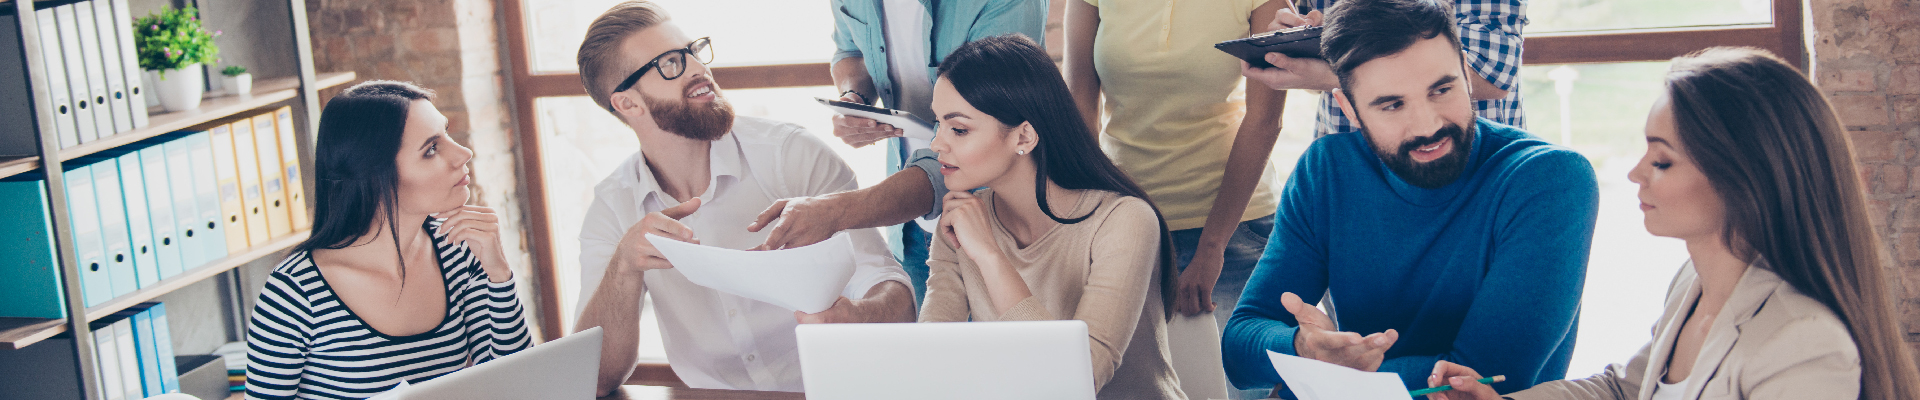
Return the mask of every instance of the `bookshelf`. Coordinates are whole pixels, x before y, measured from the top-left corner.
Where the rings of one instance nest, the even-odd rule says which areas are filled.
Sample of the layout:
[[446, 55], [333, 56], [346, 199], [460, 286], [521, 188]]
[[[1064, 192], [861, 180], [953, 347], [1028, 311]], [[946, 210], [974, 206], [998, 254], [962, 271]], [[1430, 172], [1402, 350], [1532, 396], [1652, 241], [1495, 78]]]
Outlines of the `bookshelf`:
[[[16, 76], [0, 76], [0, 80], [24, 81], [30, 89], [26, 99], [5, 99], [31, 103], [28, 114], [8, 117], [30, 119], [28, 131], [0, 130], [0, 141], [35, 144], [31, 150], [10, 152], [0, 158], [0, 178], [38, 171], [43, 174], [61, 289], [59, 297], [67, 318], [0, 318], [0, 370], [42, 369], [35, 374], [47, 379], [0, 391], [0, 398], [17, 389], [75, 399], [104, 399], [97, 369], [91, 323], [140, 304], [168, 296], [208, 281], [219, 285], [223, 297], [243, 297], [242, 280], [236, 269], [260, 260], [278, 257], [310, 236], [307, 230], [283, 234], [173, 275], [89, 308], [84, 305], [80, 267], [70, 254], [76, 243], [61, 163], [94, 154], [112, 151], [162, 135], [288, 106], [293, 109], [294, 148], [298, 154], [306, 193], [313, 193], [312, 144], [319, 113], [318, 91], [358, 80], [353, 72], [323, 73], [315, 71], [306, 16], [306, 0], [132, 0], [132, 16], [144, 15], [162, 6], [198, 5], [209, 24], [224, 18], [226, 35], [245, 35], [248, 39], [235, 44], [221, 43], [223, 59], [229, 55], [258, 67], [252, 93], [234, 95], [216, 90], [206, 95], [198, 109], [170, 113], [151, 107], [147, 125], [62, 148], [54, 123], [55, 109], [48, 103], [50, 71], [39, 62], [47, 52], [60, 52], [42, 46], [39, 22], [34, 18], [13, 18], [11, 23], [0, 23], [18, 50], [0, 56], [28, 60]], [[0, 15], [33, 16], [36, 10], [80, 2], [76, 0], [0, 0]], [[60, 367], [47, 369], [4, 356], [29, 353], [57, 355]], [[234, 310], [222, 318], [231, 329], [244, 329], [246, 310]], [[217, 65], [208, 65], [209, 82], [217, 78]], [[245, 300], [227, 298], [235, 305]]]

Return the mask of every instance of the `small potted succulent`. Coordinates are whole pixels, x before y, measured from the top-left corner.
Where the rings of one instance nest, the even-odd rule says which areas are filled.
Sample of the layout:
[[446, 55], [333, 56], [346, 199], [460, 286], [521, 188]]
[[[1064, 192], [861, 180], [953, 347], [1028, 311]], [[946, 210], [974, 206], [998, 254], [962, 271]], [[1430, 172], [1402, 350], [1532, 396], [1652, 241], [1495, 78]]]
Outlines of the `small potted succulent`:
[[140, 67], [147, 72], [162, 106], [169, 111], [180, 111], [197, 108], [205, 89], [205, 65], [216, 62], [219, 50], [213, 39], [221, 32], [208, 33], [201, 25], [196, 7], [176, 9], [168, 7], [134, 21], [136, 56]]
[[252, 76], [244, 66], [236, 65], [230, 65], [221, 70], [222, 78], [222, 85], [227, 89], [229, 93], [242, 96], [251, 96], [251, 90]]

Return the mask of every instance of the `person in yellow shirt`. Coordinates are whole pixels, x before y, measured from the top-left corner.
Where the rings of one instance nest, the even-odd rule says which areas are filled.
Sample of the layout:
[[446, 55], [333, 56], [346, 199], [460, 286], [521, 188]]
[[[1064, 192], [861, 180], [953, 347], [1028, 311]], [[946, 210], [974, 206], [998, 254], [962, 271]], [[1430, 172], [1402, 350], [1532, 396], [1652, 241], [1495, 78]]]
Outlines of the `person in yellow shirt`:
[[1246, 110], [1277, 110], [1285, 102], [1284, 92], [1257, 85], [1247, 86], [1239, 73], [1240, 60], [1212, 47], [1217, 42], [1245, 37], [1264, 27], [1288, 2], [1257, 0], [1121, 1], [1111, 0], [1073, 0], [1066, 5], [1064, 74], [1084, 119], [1096, 130], [1103, 148], [1118, 165], [1145, 188], [1164, 213], [1173, 236], [1180, 272], [1174, 309], [1182, 315], [1214, 314], [1217, 324], [1224, 325], [1271, 234], [1277, 201], [1270, 188], [1273, 171], [1268, 161], [1279, 131], [1279, 114]]

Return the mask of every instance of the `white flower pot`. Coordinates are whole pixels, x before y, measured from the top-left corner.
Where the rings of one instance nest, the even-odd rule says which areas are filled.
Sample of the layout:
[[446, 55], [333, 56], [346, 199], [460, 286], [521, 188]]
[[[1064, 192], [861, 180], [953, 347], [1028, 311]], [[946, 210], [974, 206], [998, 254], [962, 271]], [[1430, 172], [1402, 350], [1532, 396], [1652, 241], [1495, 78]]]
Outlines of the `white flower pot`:
[[246, 97], [251, 95], [252, 74], [248, 73], [243, 73], [236, 76], [227, 76], [223, 75], [221, 79], [222, 86], [231, 94]]
[[154, 74], [154, 91], [159, 99], [162, 107], [169, 112], [175, 112], [194, 109], [199, 106], [205, 90], [205, 81], [204, 66], [200, 64], [195, 64], [180, 69], [168, 70], [162, 75], [157, 71], [148, 71], [147, 74]]

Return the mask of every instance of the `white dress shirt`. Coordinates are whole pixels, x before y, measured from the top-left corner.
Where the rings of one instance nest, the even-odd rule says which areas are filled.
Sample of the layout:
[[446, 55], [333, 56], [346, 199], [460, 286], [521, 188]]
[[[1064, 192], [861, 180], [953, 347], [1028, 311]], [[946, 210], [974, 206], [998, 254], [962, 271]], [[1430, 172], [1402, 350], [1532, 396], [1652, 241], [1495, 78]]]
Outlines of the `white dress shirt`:
[[[644, 290], [652, 295], [669, 362], [679, 378], [692, 388], [707, 388], [797, 392], [803, 390], [794, 329], [798, 325], [791, 310], [693, 284], [675, 269], [645, 271]], [[730, 133], [713, 142], [710, 151], [711, 179], [698, 210], [681, 220], [704, 245], [745, 250], [762, 244], [768, 231], [750, 233], [745, 228], [776, 199], [819, 195], [857, 188], [854, 172], [820, 140], [797, 125], [750, 117], [737, 117]], [[623, 234], [646, 215], [680, 204], [662, 190], [641, 154], [637, 153], [597, 186], [581, 232], [581, 298], [579, 311], [583, 311], [600, 282]], [[909, 282], [877, 229], [848, 230], [855, 248], [856, 272], [841, 294], [849, 299], [861, 299], [873, 286], [885, 281]]]

